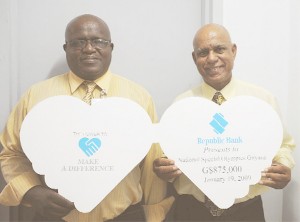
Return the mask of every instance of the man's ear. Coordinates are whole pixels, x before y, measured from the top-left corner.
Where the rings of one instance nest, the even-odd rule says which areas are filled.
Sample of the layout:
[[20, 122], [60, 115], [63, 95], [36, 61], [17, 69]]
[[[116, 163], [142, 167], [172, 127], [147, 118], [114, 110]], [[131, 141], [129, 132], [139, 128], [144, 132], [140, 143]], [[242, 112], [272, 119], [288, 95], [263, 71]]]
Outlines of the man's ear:
[[63, 46], [64, 51], [66, 51], [67, 46], [66, 42]]
[[237, 52], [237, 48], [236, 44], [233, 44], [232, 47], [232, 52], [235, 59]]
[[192, 53], [192, 57], [195, 64], [196, 64], [196, 56], [194, 50]]

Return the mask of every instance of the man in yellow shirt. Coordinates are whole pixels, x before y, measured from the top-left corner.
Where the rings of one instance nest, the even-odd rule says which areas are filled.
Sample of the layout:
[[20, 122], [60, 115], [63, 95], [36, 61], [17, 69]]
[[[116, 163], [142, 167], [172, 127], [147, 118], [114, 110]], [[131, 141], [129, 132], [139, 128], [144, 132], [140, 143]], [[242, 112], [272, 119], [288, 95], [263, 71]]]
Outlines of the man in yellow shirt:
[[[158, 176], [167, 181], [172, 182], [178, 195], [168, 215], [168, 221], [264, 221], [264, 214], [260, 195], [266, 191], [271, 187], [277, 189], [282, 189], [288, 184], [291, 178], [291, 169], [294, 165], [294, 161], [291, 153], [295, 146], [294, 142], [290, 135], [284, 129], [283, 141], [280, 149], [274, 158], [273, 163], [262, 175], [261, 181], [258, 184], [250, 186], [249, 194], [242, 198], [236, 199], [235, 204], [230, 208], [225, 210], [217, 208], [205, 195], [202, 191], [193, 184], [178, 168], [173, 160], [165, 158], [159, 158], [154, 161], [154, 171]], [[187, 97], [198, 96], [213, 100], [220, 105], [222, 101], [227, 100], [235, 96], [244, 95], [253, 96], [261, 99], [267, 102], [279, 113], [279, 110], [274, 97], [267, 91], [257, 86], [240, 81], [232, 77], [232, 71], [237, 50], [236, 45], [232, 43], [228, 31], [222, 26], [215, 24], [208, 24], [199, 29], [194, 38], [193, 44], [194, 50], [192, 54], [194, 62], [204, 81], [201, 85], [178, 96], [177, 100]], [[215, 100], [216, 95], [219, 98]]]
[[[0, 137], [0, 141], [3, 147], [0, 157], [2, 172], [7, 183], [0, 195], [0, 203], [9, 206], [15, 206], [22, 204], [33, 207], [36, 213], [35, 221], [60, 221], [64, 220], [73, 222], [78, 221], [82, 222], [97, 221], [145, 221], [145, 213], [148, 220], [155, 221], [162, 221], [171, 199], [164, 199], [166, 194], [166, 183], [155, 175], [152, 170], [153, 160], [163, 154], [157, 145], [153, 145], [144, 160], [137, 166], [106, 196], [104, 200], [89, 213], [81, 213], [74, 208], [74, 204], [60, 195], [55, 191], [47, 187], [40, 175], [35, 173], [30, 162], [22, 150], [19, 132], [23, 121], [27, 113], [39, 102], [49, 97], [59, 95], [68, 95], [76, 97], [89, 103], [88, 99], [114, 96], [127, 98], [133, 100], [143, 107], [153, 121], [156, 121], [156, 114], [154, 105], [151, 97], [145, 89], [133, 82], [110, 72], [109, 69], [114, 45], [111, 41], [110, 31], [106, 23], [96, 16], [87, 14], [76, 17], [66, 27], [64, 48], [70, 71], [34, 85], [26, 92], [13, 110]], [[94, 89], [87, 94], [87, 83], [92, 83]]]

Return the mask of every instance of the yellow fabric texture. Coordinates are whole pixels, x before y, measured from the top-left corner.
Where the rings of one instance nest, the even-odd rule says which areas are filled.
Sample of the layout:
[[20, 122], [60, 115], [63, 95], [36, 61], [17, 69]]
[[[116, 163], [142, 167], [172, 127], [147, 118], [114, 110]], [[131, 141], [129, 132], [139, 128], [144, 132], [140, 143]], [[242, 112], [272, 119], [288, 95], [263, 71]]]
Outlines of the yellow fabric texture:
[[[49, 97], [60, 95], [69, 95], [82, 99], [85, 95], [85, 88], [83, 84], [83, 80], [71, 72], [68, 72], [33, 85], [22, 97], [9, 116], [6, 126], [0, 136], [0, 140], [3, 146], [0, 158], [3, 175], [7, 183], [0, 195], [0, 204], [11, 206], [15, 206], [20, 204], [25, 193], [31, 188], [42, 183], [38, 175], [33, 170], [31, 164], [23, 152], [20, 143], [20, 137], [19, 133], [22, 122], [29, 111], [39, 102]], [[171, 204], [172, 199], [164, 199], [166, 194], [166, 184], [153, 173], [152, 166], [153, 160], [161, 156], [162, 152], [160, 148], [157, 144], [153, 144], [149, 152], [145, 158], [141, 167], [137, 166], [106, 196], [104, 200], [89, 213], [80, 213], [76, 209], [70, 212], [64, 219], [71, 222], [80, 221], [103, 221], [114, 218], [119, 215], [129, 206], [137, 203], [144, 199], [144, 208], [149, 221], [163, 221], [166, 212]], [[141, 105], [149, 115], [154, 123], [157, 117], [153, 100], [146, 90], [137, 84], [109, 71], [94, 82], [99, 86], [93, 92], [93, 98], [100, 98], [100, 89], [105, 89], [108, 97], [114, 96], [131, 99]]]
[[[263, 100], [271, 105], [274, 109], [280, 116], [280, 112], [275, 98], [269, 92], [262, 88], [233, 78], [229, 84], [227, 85], [220, 91], [224, 97], [227, 101], [231, 98], [235, 96], [253, 96]], [[295, 148], [295, 144], [293, 138], [289, 135], [287, 131], [284, 126], [283, 140], [280, 148], [276, 155], [273, 159], [273, 161], [278, 162], [290, 168], [294, 168], [294, 160], [292, 156], [292, 152]], [[205, 196], [203, 192], [190, 181], [188, 177], [183, 174], [173, 182], [175, 188], [179, 194], [189, 194], [194, 196], [198, 201], [203, 202], [205, 201]], [[197, 87], [187, 91], [177, 97], [175, 101], [188, 97], [203, 97], [212, 100], [212, 99], [216, 92], [216, 90], [204, 82]], [[257, 184], [250, 186], [249, 192], [246, 196], [242, 198], [236, 199], [235, 203], [243, 202], [266, 192], [269, 188], [262, 185]]]

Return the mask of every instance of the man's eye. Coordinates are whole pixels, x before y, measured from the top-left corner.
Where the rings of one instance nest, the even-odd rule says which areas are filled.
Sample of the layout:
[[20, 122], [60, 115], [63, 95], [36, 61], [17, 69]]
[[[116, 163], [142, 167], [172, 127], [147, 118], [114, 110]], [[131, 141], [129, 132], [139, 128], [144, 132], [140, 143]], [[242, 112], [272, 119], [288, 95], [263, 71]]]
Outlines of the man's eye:
[[70, 46], [74, 48], [81, 48], [84, 44], [85, 46], [85, 41], [83, 40], [74, 40], [70, 42]]
[[221, 54], [225, 52], [224, 51], [227, 49], [223, 47], [217, 47], [214, 51], [217, 53]]
[[197, 53], [197, 57], [204, 57], [208, 55], [208, 51], [206, 50], [201, 50], [197, 51], [196, 55]]
[[93, 42], [94, 47], [100, 48], [103, 49], [107, 47], [110, 42], [102, 39], [94, 39]]

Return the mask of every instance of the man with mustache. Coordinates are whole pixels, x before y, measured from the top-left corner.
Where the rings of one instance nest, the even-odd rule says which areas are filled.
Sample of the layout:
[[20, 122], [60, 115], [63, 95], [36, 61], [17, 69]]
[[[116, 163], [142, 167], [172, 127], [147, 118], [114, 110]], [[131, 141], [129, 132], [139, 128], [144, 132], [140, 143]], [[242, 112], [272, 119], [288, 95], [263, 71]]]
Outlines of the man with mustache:
[[[65, 33], [65, 42], [63, 46], [70, 72], [59, 75], [34, 85], [24, 95], [12, 112], [2, 133], [0, 139], [3, 149], [0, 156], [2, 171], [7, 184], [0, 195], [0, 203], [10, 206], [15, 206], [22, 204], [33, 207], [36, 213], [34, 221], [78, 221], [82, 222], [97, 221], [146, 221], [144, 210], [145, 209], [148, 220], [161, 221], [160, 215], [164, 215], [164, 206], [155, 205], [164, 199], [166, 191], [166, 183], [156, 176], [152, 170], [152, 161], [161, 155], [161, 151], [157, 146], [153, 145], [144, 160], [138, 165], [89, 213], [82, 213], [76, 210], [73, 203], [60, 195], [54, 190], [48, 188], [41, 177], [35, 173], [30, 162], [22, 150], [19, 132], [22, 122], [29, 111], [39, 102], [49, 97], [60, 95], [67, 95], [76, 97], [90, 103], [90, 98], [115, 97], [121, 97], [131, 99], [143, 107], [153, 121], [156, 121], [156, 111], [151, 97], [145, 89], [133, 82], [113, 73], [109, 69], [114, 45], [111, 41], [110, 31], [106, 23], [101, 19], [93, 15], [85, 14], [75, 18], [67, 25]], [[151, 214], [151, 209], [159, 209], [160, 213]]]
[[[235, 204], [227, 210], [220, 209], [211, 202], [199, 188], [196, 187], [178, 168], [173, 160], [163, 157], [159, 158], [154, 161], [154, 172], [163, 179], [172, 183], [175, 189], [177, 197], [169, 213], [167, 221], [265, 221], [261, 198], [261, 194], [268, 190], [268, 186], [277, 189], [282, 189], [288, 184], [291, 179], [291, 169], [294, 165], [294, 161], [291, 153], [295, 146], [294, 141], [288, 133], [284, 131], [283, 141], [280, 149], [273, 160], [273, 164], [266, 171], [262, 172], [262, 177], [260, 183], [250, 186], [249, 194], [242, 198], [236, 199]], [[204, 81], [201, 85], [180, 95], [177, 99], [181, 99], [186, 97], [197, 96], [203, 97], [213, 101], [220, 105], [224, 101], [236, 96], [243, 95], [253, 96], [266, 101], [278, 111], [277, 104], [274, 97], [264, 89], [236, 79], [232, 77], [232, 71], [237, 51], [237, 46], [231, 40], [229, 33], [223, 26], [216, 24], [207, 24], [198, 30], [194, 38], [193, 45], [194, 50], [192, 56], [195, 64]]]

